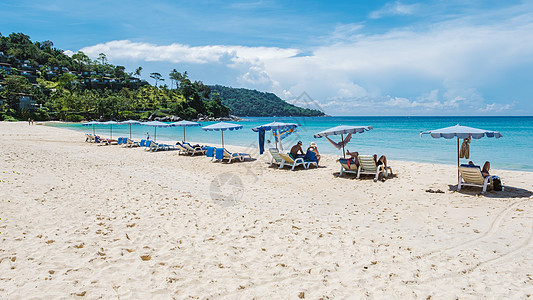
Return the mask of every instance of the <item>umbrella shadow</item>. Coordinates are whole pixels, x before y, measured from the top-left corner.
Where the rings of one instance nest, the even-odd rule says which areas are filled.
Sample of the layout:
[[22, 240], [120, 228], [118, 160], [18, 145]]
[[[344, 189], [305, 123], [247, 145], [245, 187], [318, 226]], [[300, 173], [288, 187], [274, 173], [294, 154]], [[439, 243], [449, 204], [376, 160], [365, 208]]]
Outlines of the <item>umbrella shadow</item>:
[[521, 188], [509, 186], [504, 186], [504, 191], [495, 191], [489, 188], [485, 194], [481, 194], [481, 187], [467, 186], [462, 187], [460, 191], [457, 191], [457, 185], [449, 185], [449, 191], [456, 192], [464, 195], [475, 196], [483, 196], [489, 198], [501, 199], [512, 198], [528, 198], [533, 196], [533, 191]]

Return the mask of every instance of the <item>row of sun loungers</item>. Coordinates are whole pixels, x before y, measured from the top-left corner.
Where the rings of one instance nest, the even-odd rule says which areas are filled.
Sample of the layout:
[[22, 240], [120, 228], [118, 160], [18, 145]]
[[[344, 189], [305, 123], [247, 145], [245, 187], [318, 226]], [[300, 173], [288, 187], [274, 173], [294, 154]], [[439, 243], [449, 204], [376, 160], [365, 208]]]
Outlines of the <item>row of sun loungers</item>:
[[[101, 138], [98, 136], [90, 134], [86, 134], [86, 142], [95, 143], [100, 143], [106, 145], [114, 144], [121, 145], [125, 147], [144, 147], [146, 151], [154, 152], [161, 151], [178, 150], [180, 155], [204, 155], [214, 161], [230, 163], [234, 161], [244, 161], [247, 159], [251, 160], [251, 155], [244, 153], [233, 153], [224, 148], [208, 147], [196, 145], [194, 146], [188, 143], [176, 143], [176, 145], [170, 145], [149, 140], [143, 140], [137, 142], [125, 137], [121, 137], [116, 140]], [[355, 174], [358, 180], [361, 175], [368, 174], [374, 176], [374, 181], [379, 180], [380, 176], [387, 177], [392, 174], [392, 170], [389, 166], [386, 170], [383, 165], [377, 165], [371, 155], [358, 155], [359, 166], [351, 159], [344, 158], [338, 159], [341, 166], [339, 177], [346, 173]], [[463, 165], [459, 167], [460, 175], [458, 185], [458, 191], [464, 186], [472, 186], [481, 187], [483, 195], [489, 186], [493, 185], [493, 180], [494, 176], [483, 176], [479, 167], [475, 167]], [[310, 161], [303, 158], [293, 158], [288, 154], [279, 152], [277, 149], [272, 148], [268, 150], [272, 156], [271, 165], [278, 165], [281, 170], [288, 165], [293, 172], [297, 166], [302, 166], [305, 170], [311, 166], [319, 167], [316, 161]]]

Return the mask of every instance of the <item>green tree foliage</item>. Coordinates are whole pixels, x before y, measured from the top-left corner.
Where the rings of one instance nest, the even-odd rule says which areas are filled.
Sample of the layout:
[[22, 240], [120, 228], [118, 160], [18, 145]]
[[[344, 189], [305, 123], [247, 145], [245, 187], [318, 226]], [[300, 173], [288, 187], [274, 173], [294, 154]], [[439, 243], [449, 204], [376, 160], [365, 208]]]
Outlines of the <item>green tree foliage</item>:
[[[233, 88], [216, 85], [210, 87], [212, 98], [219, 97], [222, 104], [228, 106], [232, 114], [239, 116], [322, 116], [325, 114], [318, 110], [302, 108], [295, 106], [284, 101], [275, 95], [275, 94], [240, 88]], [[218, 95], [213, 96], [214, 92]]]
[[[317, 111], [307, 110], [290, 105], [273, 95], [244, 89], [236, 89], [219, 86], [208, 86], [199, 81], [190, 81], [187, 71], [181, 72], [175, 69], [168, 76], [174, 82], [169, 86], [157, 86], [164, 79], [160, 73], [154, 72], [149, 75], [155, 80], [155, 86], [139, 83], [138, 79], [132, 80], [132, 75], [140, 77], [143, 67], [139, 67], [132, 73], [127, 73], [124, 66], [115, 66], [108, 63], [106, 54], [101, 53], [94, 61], [81, 51], [69, 57], [60, 49], [55, 49], [52, 41], [32, 42], [29, 36], [22, 33], [13, 33], [8, 36], [0, 36], [0, 52], [4, 53], [2, 60], [12, 65], [11, 74], [4, 70], [0, 71], [0, 101], [4, 102], [0, 110], [0, 119], [19, 118], [23, 115], [19, 108], [20, 97], [31, 94], [36, 102], [38, 109], [32, 113], [35, 120], [67, 120], [76, 121], [82, 119], [137, 119], [146, 118], [155, 113], [160, 115], [171, 114], [187, 119], [195, 119], [202, 115], [210, 117], [227, 117], [230, 113], [245, 116], [322, 115]], [[37, 78], [37, 84], [30, 84], [27, 78], [18, 75], [17, 66], [28, 69], [28, 65]], [[23, 112], [26, 119], [28, 112]]]

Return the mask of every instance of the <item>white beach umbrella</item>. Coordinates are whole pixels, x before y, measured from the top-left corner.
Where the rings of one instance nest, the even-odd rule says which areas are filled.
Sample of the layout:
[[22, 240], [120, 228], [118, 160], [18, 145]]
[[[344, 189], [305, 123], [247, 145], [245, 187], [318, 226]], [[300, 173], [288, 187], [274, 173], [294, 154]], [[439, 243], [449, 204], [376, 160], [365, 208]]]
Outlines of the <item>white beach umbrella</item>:
[[233, 131], [231, 130], [238, 130], [243, 128], [243, 126], [241, 125], [230, 123], [224, 122], [220, 122], [215, 124], [214, 124], [203, 127], [201, 128], [205, 131], [221, 131], [222, 137], [222, 148], [224, 148], [224, 145], [223, 132], [227, 130]]
[[150, 126], [154, 127], [154, 141], [156, 141], [156, 131], [157, 127], [171, 127], [175, 126], [171, 124], [158, 121], [151, 121], [149, 122], [145, 122], [140, 124], [143, 125]]
[[[325, 130], [315, 134], [314, 135], [315, 138], [327, 137], [331, 135], [341, 135], [341, 142], [343, 151], [343, 155], [345, 158], [345, 144], [350, 141], [344, 141], [344, 134], [363, 133], [366, 131], [372, 130], [374, 128], [371, 126], [354, 126], [340, 125], [335, 127]], [[339, 149], [340, 149], [340, 145], [338, 148], [335, 143], [328, 138], [329, 142]]]
[[107, 121], [105, 122], [101, 122], [98, 124], [105, 125], [110, 125], [110, 135], [111, 137], [109, 138], [112, 138], [112, 126], [118, 124], [118, 122], [114, 121]]
[[96, 121], [89, 121], [91, 122], [82, 123], [82, 126], [92, 126], [93, 130], [93, 135], [95, 135], [95, 129], [94, 125], [100, 124], [100, 122]]
[[122, 124], [127, 124], [129, 125], [130, 133], [130, 139], [132, 138], [131, 127], [131, 125], [137, 125], [141, 123], [141, 122], [134, 120], [126, 120], [128, 121], [123, 121], [119, 123]]
[[182, 120], [177, 122], [171, 123], [174, 126], [179, 127], [183, 127], [183, 142], [185, 142], [185, 128], [188, 127], [201, 126], [201, 124], [200, 123], [184, 120]]
[[457, 175], [459, 181], [459, 163], [460, 155], [459, 140], [460, 138], [465, 139], [470, 137], [474, 139], [479, 139], [485, 136], [491, 138], [498, 138], [502, 137], [501, 133], [496, 131], [486, 130], [474, 128], [457, 124], [457, 125], [439, 129], [421, 132], [420, 135], [428, 134], [434, 138], [440, 138], [451, 139], [455, 137], [457, 138]]

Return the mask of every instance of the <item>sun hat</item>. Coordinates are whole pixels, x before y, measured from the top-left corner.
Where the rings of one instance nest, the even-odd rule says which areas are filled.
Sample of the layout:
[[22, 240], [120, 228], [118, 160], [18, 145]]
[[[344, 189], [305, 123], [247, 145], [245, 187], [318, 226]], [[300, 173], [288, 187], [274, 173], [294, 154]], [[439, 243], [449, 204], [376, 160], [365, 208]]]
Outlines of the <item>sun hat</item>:
[[310, 147], [316, 147], [316, 146], [315, 142], [311, 142], [310, 145]]
[[298, 141], [298, 144], [303, 144], [302, 141]]

